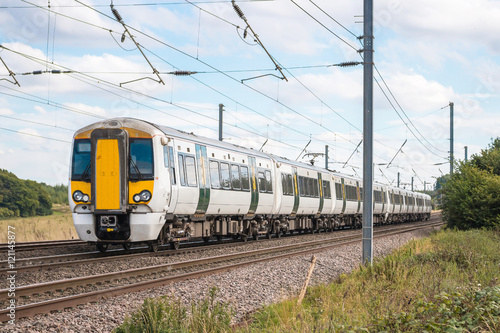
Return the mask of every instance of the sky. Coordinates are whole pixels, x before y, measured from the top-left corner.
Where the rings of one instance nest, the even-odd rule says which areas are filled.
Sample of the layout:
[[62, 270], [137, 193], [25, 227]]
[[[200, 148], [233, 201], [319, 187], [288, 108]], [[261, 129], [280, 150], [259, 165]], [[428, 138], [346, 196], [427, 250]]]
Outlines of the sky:
[[[246, 22], [238, 15], [230, 1], [204, 0], [143, 0], [1, 0], [0, 5], [0, 149], [0, 168], [13, 172], [19, 177], [54, 185], [68, 183], [71, 140], [75, 131], [91, 123], [114, 117], [132, 117], [216, 139], [218, 135], [219, 104], [223, 104], [224, 141], [308, 163], [314, 158], [315, 165], [325, 166], [324, 148], [328, 144], [329, 168], [347, 174], [362, 176], [363, 148], [363, 65], [343, 67], [337, 65], [348, 62], [362, 62], [363, 1], [293, 0], [236, 0]], [[454, 110], [454, 157], [463, 161], [467, 145], [469, 157], [478, 153], [500, 134], [500, 53], [499, 34], [500, 0], [419, 0], [415, 1], [379, 0], [374, 2], [374, 181], [396, 185], [398, 173], [402, 187], [410, 188], [412, 177], [415, 190], [431, 189], [437, 177], [449, 173], [450, 129], [450, 101]], [[118, 12], [130, 35], [112, 13], [111, 2]]]

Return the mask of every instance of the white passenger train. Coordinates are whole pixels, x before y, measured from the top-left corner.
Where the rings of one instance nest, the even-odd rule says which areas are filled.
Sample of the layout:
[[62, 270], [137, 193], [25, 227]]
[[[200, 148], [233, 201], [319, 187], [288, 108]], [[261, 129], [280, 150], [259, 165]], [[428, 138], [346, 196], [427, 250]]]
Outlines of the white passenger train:
[[[70, 173], [69, 197], [75, 226], [81, 240], [96, 244], [99, 250], [105, 251], [109, 244], [119, 244], [128, 249], [132, 243], [147, 242], [151, 251], [156, 251], [159, 244], [169, 243], [176, 249], [180, 242], [194, 238], [208, 239], [229, 236], [241, 239], [277, 236], [288, 232], [327, 231], [346, 226], [357, 227], [361, 225], [363, 183], [361, 179], [332, 172], [328, 170], [226, 143], [200, 137], [170, 128], [131, 118], [116, 118], [99, 122], [78, 130], [74, 136]], [[432, 201], [428, 195], [374, 183], [374, 222], [378, 224], [429, 219]]]

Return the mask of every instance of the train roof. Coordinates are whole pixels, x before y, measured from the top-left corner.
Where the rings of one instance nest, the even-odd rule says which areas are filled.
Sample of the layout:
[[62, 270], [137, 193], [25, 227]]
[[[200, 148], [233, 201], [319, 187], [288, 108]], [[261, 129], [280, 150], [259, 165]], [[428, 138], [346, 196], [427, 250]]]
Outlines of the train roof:
[[[89, 130], [97, 128], [115, 128], [128, 127], [133, 128], [155, 135], [162, 133], [170, 137], [191, 141], [202, 144], [208, 144], [212, 146], [247, 154], [258, 157], [272, 159], [279, 163], [283, 163], [319, 172], [332, 174], [339, 177], [362, 181], [361, 178], [345, 174], [296, 161], [293, 161], [286, 158], [233, 144], [205, 137], [198, 136], [198, 135], [169, 127], [152, 123], [148, 121], [140, 119], [127, 117], [118, 117], [104, 120], [91, 124], [76, 131], [74, 137]], [[410, 192], [412, 191], [403, 189], [390, 185], [374, 182], [374, 185], [386, 187], [403, 192]], [[415, 192], [411, 192], [421, 195], [431, 198], [427, 194]]]

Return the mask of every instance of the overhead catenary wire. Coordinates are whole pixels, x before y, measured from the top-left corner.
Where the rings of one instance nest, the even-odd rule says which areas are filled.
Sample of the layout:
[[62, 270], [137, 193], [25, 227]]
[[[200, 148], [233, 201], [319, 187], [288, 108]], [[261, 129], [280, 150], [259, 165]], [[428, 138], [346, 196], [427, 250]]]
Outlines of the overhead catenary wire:
[[279, 71], [282, 76], [283, 77], [279, 79], [285, 79], [283, 80], [288, 81], [281, 68], [269, 52], [260, 40], [258, 36], [248, 22], [240, 7], [235, 3], [235, 0], [231, 1], [233, 7], [235, 11], [238, 15], [245, 23], [252, 33], [252, 34], [255, 39], [255, 40], [262, 48], [275, 65], [275, 69]]
[[[419, 142], [423, 147], [431, 153], [438, 157], [442, 158], [443, 157], [435, 153], [425, 145], [417, 135], [413, 131], [404, 120], [395, 107], [376, 78], [373, 78], [379, 87], [383, 94], [390, 104], [391, 106], [411, 133]], [[414, 128], [430, 146], [439, 151], [444, 152], [438, 149], [428, 142], [428, 141], [420, 132], [416, 127], [411, 120], [404, 111], [392, 92], [386, 83], [380, 72], [378, 70], [374, 63], [373, 65], [377, 72], [387, 89], [406, 117], [410, 123]], [[326, 27], [326, 26], [301, 7], [292, 0], [291, 1], [309, 16], [331, 33], [345, 43], [345, 40]], [[356, 36], [353, 32], [348, 29], [343, 25], [332, 17], [332, 16], [327, 14], [328, 17], [338, 24], [352, 35]], [[327, 13], [312, 1], [310, 0], [316, 7], [326, 14]], [[357, 37], [360, 43], [361, 43], [361, 38]], [[363, 58], [361, 53], [359, 53], [359, 57]], [[351, 48], [355, 48], [351, 46]]]
[[9, 73], [9, 76], [13, 78], [14, 82], [11, 81], [7, 79], [0, 79], [0, 80], [4, 80], [20, 87], [20, 85], [16, 78], [15, 79], [15, 75], [9, 68], [2, 58], [1, 56], [0, 59], [0, 60], [3, 64]]
[[71, 144], [71, 141], [64, 140], [47, 137], [31, 133], [28, 133], [14, 130], [2, 127], [0, 127], [1, 130], [3, 130], [16, 133], [34, 137], [36, 137], [60, 142], [67, 143]]
[[[206, 62], [191, 55], [162, 41], [155, 37], [149, 35], [145, 33], [130, 26], [128, 28], [138, 33], [148, 37], [153, 40], [174, 50], [180, 53], [198, 61], [206, 66], [211, 68], [231, 79], [238, 82], [240, 81], [227, 74], [223, 72], [211, 65]], [[102, 15], [114, 20], [114, 18], [106, 14], [101, 12], [94, 8], [78, 0], [74, 0], [84, 6]], [[237, 103], [245, 107], [253, 112], [257, 113], [273, 122], [277, 122], [262, 113], [240, 103]], [[254, 91], [274, 101], [276, 101], [272, 97], [248, 85], [243, 85]], [[286, 127], [293, 131], [301, 134], [305, 136], [309, 136], [308, 135], [288, 126]], [[287, 106], [280, 102], [279, 103], [284, 106], [288, 109], [292, 110], [291, 107]], [[220, 93], [212, 87], [207, 85], [211, 89]], [[308, 118], [301, 114], [301, 116], [309, 120]], [[140, 46], [147, 50], [143, 45]], [[321, 142], [327, 143], [321, 140], [319, 141]], [[152, 52], [149, 50], [150, 54]], [[46, 9], [41, 7], [39, 8]], [[333, 134], [337, 133], [332, 132]]]
[[[252, 89], [269, 98], [271, 98], [270, 97], [263, 93], [253, 88], [250, 89]], [[281, 104], [291, 110], [294, 110], [282, 103]], [[246, 107], [250, 110], [254, 112], [255, 112], [255, 110], [251, 110], [253, 109]], [[296, 131], [296, 132], [300, 133], [300, 131], [298, 131], [292, 128], [292, 130]], [[246, 106], [236, 101], [235, 102], [242, 105], [242, 106]], [[138, 31], [140, 33], [146, 35], [148, 35], [143, 33], [139, 31]], [[273, 121], [275, 120], [271, 119], [269, 120]], [[205, 64], [209, 66], [208, 64], [204, 63]], [[333, 133], [333, 132], [331, 133], [336, 134], [338, 133]], [[156, 40], [158, 39], [152, 38]], [[344, 147], [340, 147], [338, 148], [342, 148]], [[167, 45], [170, 47], [172, 46]], [[320, 141], [323, 142], [325, 141]], [[136, 31], [138, 30], [134, 30]], [[219, 70], [218, 72], [220, 72]], [[230, 77], [229, 75], [228, 77]], [[212, 88], [211, 86], [210, 88]], [[301, 116], [303, 116], [302, 114]], [[307, 117], [306, 118], [307, 120]]]
[[[113, 13], [117, 21], [122, 25], [129, 37], [135, 44], [137, 48], [141, 53], [149, 65], [152, 69], [154, 74], [158, 77], [158, 81], [157, 82], [162, 84], [165, 85], [165, 84], [155, 67], [153, 66], [142, 50], [140, 46], [137, 42], [134, 37], [129, 31], [121, 16], [118, 11], [113, 5], [113, 1], [111, 0], [111, 5], [110, 5], [112, 13]], [[136, 81], [138, 80], [132, 80], [134, 81], [125, 82], [120, 84], [120, 85]], [[153, 79], [148, 77], [143, 78], [146, 79], [151, 79], [155, 81], [157, 81]], [[142, 79], [137, 79], [140, 80]]]
[[[100, 83], [97, 85], [89, 82], [85, 82], [99, 89], [104, 90], [117, 96], [131, 101], [145, 107], [181, 120], [185, 120], [185, 118], [176, 116], [159, 109], [155, 108], [143, 103], [140, 103], [129, 98], [120, 95], [114, 92], [108, 90], [102, 87], [102, 85], [106, 85], [113, 88], [125, 90], [142, 96], [148, 97], [161, 102], [166, 103], [184, 110], [191, 112], [200, 116], [211, 120], [218, 123], [218, 120], [214, 118], [198, 112], [194, 111], [182, 106], [175, 103], [169, 102], [165, 100], [139, 92], [133, 90], [125, 87], [119, 86], [113, 83], [107, 81], [100, 78], [96, 78], [89, 75], [82, 75], [85, 77], [90, 78], [95, 81]], [[4, 49], [25, 57], [29, 59], [43, 63], [46, 61], [41, 59], [18, 52], [10, 49], [3, 46], [0, 47]], [[79, 72], [63, 66], [59, 66], [65, 68], [67, 72], [74, 74], [81, 74]], [[291, 147], [295, 149], [300, 149], [300, 148], [284, 142], [280, 142], [280, 144]], [[259, 134], [240, 127], [237, 127], [252, 134], [261, 136]], [[199, 126], [204, 127], [208, 129], [213, 129], [205, 125], [197, 124], [195, 125]], [[231, 123], [225, 123], [230, 126], [235, 127]], [[74, 76], [72, 77], [78, 80], [82, 80]], [[50, 64], [51, 66], [55, 66], [55, 64]], [[45, 103], [45, 101], [40, 101], [41, 103]]]

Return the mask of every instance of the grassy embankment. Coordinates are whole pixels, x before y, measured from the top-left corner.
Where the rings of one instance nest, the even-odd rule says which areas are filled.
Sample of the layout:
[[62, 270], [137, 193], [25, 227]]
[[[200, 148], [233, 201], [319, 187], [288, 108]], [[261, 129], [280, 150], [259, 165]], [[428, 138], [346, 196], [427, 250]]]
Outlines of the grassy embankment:
[[[306, 297], [301, 305], [297, 305], [297, 298], [292, 298], [280, 303], [266, 307], [254, 314], [248, 327], [238, 328], [238, 332], [417, 332], [500, 332], [500, 231], [473, 230], [460, 232], [447, 230], [438, 233], [427, 239], [415, 240], [385, 258], [377, 259], [371, 267], [359, 269], [350, 274], [339, 277], [334, 283], [308, 289]], [[221, 332], [232, 331], [228, 318], [232, 315], [228, 305], [215, 302], [212, 296], [199, 303], [193, 303], [189, 311], [177, 301], [165, 297], [153, 300], [146, 300], [141, 309], [132, 314], [116, 332]], [[197, 314], [191, 317], [190, 312]]]
[[54, 214], [46, 216], [23, 217], [9, 218], [0, 221], [0, 243], [7, 243], [8, 226], [11, 226], [15, 228], [16, 238], [16, 242], [38, 241], [49, 240], [54, 240], [78, 238], [73, 223], [72, 217], [70, 211], [69, 206], [54, 204], [52, 208]]

